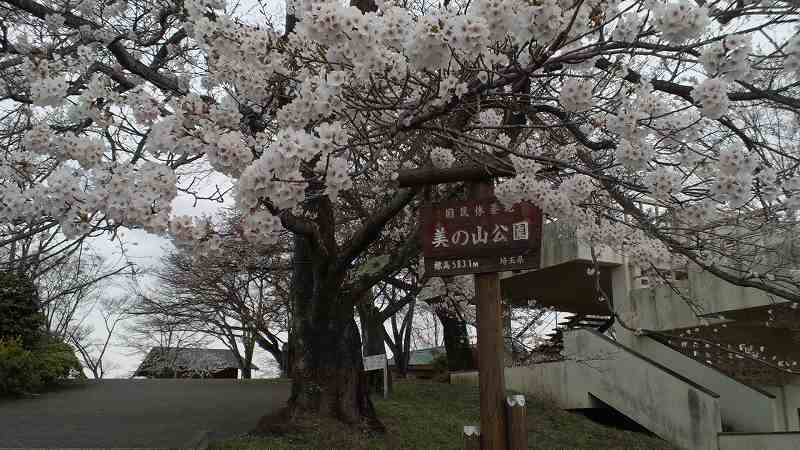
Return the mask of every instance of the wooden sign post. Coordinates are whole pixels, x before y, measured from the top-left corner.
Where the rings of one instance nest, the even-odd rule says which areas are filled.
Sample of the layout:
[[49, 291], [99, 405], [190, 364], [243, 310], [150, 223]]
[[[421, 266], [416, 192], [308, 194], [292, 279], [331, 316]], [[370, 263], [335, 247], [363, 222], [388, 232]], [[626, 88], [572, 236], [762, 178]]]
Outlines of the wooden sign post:
[[[504, 405], [505, 392], [503, 331], [502, 324], [502, 311], [498, 271], [475, 274], [475, 285], [477, 308], [477, 322], [478, 358], [481, 424], [481, 443], [483, 449], [507, 449], [505, 410]], [[472, 197], [478, 200], [493, 199], [493, 185], [489, 183], [477, 183], [473, 188]]]
[[388, 398], [388, 360], [385, 353], [384, 354], [374, 355], [364, 357], [363, 360], [364, 371], [383, 370], [383, 395], [384, 399]]
[[507, 403], [508, 407], [507, 411], [508, 435], [508, 446], [509, 450], [528, 450], [528, 445], [526, 407], [525, 395], [512, 395], [507, 397]]
[[480, 426], [464, 426], [464, 450], [481, 450]]
[[[502, 310], [498, 272], [540, 267], [542, 212], [533, 205], [524, 203], [507, 210], [495, 199], [491, 181], [478, 181], [472, 185], [469, 200], [426, 206], [423, 211], [423, 250], [426, 277], [465, 274], [475, 274], [480, 402], [480, 441], [482, 450], [506, 450], [508, 446], [506, 420]], [[406, 171], [400, 174], [399, 181], [401, 186], [459, 181], [491, 180], [491, 174], [466, 168], [439, 171]]]

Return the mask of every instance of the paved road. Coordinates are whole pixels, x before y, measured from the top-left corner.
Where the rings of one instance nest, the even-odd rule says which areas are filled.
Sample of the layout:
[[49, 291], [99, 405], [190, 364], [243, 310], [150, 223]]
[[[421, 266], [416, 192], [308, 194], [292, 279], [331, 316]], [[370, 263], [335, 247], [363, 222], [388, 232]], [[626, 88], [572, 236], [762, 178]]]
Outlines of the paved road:
[[207, 430], [223, 435], [232, 435], [246, 432], [252, 429], [262, 415], [275, 411], [284, 405], [289, 395], [290, 387], [289, 383], [260, 381], [169, 379], [165, 380], [109, 380], [88, 382], [86, 386], [70, 388], [45, 394], [38, 398], [10, 401], [0, 401], [0, 448], [178, 448], [185, 445], [200, 431]]

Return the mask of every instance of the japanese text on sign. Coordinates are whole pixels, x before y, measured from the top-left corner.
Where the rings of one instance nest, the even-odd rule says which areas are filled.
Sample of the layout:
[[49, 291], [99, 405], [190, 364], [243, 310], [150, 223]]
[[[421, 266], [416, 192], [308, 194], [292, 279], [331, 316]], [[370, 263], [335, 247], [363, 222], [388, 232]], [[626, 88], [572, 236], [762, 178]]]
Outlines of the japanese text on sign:
[[522, 269], [538, 267], [539, 259], [542, 220], [540, 210], [529, 203], [521, 203], [507, 209], [494, 199], [481, 200], [471, 200], [432, 205], [423, 211], [423, 221], [424, 231], [423, 252], [426, 262], [426, 275], [448, 275]]

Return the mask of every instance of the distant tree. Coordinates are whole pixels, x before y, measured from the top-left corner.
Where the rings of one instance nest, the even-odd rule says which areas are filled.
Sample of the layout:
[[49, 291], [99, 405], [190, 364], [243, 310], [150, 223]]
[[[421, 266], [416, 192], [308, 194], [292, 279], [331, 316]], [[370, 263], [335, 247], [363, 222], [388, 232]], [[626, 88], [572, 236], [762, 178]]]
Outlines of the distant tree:
[[233, 352], [238, 361], [244, 378], [250, 378], [255, 346], [259, 346], [273, 357], [282, 370], [286, 370], [283, 346], [288, 333], [288, 266], [286, 249], [280, 244], [259, 250], [230, 232], [237, 226], [237, 213], [231, 212], [220, 225], [221, 233], [229, 234], [228, 238], [217, 241], [213, 251], [198, 252], [181, 249], [170, 252], [161, 259], [161, 265], [153, 273], [157, 284], [139, 295], [133, 313], [140, 316], [155, 315], [163, 317], [175, 324], [182, 324], [187, 329], [195, 329], [213, 336]]
[[420, 297], [428, 302], [428, 311], [436, 317], [441, 325], [443, 341], [447, 354], [447, 364], [450, 371], [472, 370], [476, 367], [470, 343], [468, 325], [475, 325], [475, 309], [472, 304], [475, 294], [471, 276], [458, 276], [445, 279], [435, 278], [429, 281], [421, 292]]
[[66, 329], [64, 339], [74, 347], [83, 365], [92, 375], [96, 379], [102, 379], [108, 371], [116, 367], [114, 363], [107, 360], [107, 352], [114, 336], [121, 322], [129, 316], [130, 297], [123, 296], [121, 297], [105, 297], [99, 300], [93, 307], [91, 311], [98, 315], [103, 325], [102, 330], [98, 330], [95, 326], [88, 322], [85, 318]]
[[[385, 339], [392, 352], [395, 363], [395, 367], [399, 377], [403, 378], [407, 376], [409, 365], [411, 346], [411, 333], [413, 329], [416, 305], [416, 302], [409, 302], [402, 310], [393, 315], [389, 318], [390, 324], [391, 335], [385, 330]], [[399, 327], [398, 324], [398, 318], [400, 318]]]

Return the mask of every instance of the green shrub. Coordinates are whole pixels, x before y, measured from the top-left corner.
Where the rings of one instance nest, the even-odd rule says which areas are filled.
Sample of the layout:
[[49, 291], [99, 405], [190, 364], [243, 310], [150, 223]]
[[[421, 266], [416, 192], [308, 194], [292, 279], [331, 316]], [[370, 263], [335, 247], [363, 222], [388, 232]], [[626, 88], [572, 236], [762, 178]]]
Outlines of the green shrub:
[[81, 366], [71, 346], [51, 336], [44, 332], [44, 318], [38, 310], [38, 297], [34, 285], [26, 278], [14, 272], [0, 272], [0, 396], [29, 394], [37, 392], [72, 376], [82, 376]]
[[0, 338], [18, 337], [24, 348], [30, 349], [42, 339], [44, 324], [44, 318], [39, 311], [38, 296], [34, 285], [25, 277], [14, 272], [6, 271], [0, 271]]
[[70, 345], [52, 337], [46, 337], [40, 341], [40, 345], [33, 354], [36, 358], [34, 365], [37, 375], [42, 386], [49, 386], [67, 378], [73, 377], [82, 377], [82, 367], [75, 354], [74, 350]]
[[433, 379], [437, 381], [444, 382], [449, 381], [449, 372], [447, 354], [440, 354], [433, 359], [432, 363], [433, 375]]
[[19, 394], [32, 391], [34, 387], [34, 381], [31, 375], [34, 371], [34, 358], [32, 352], [23, 348], [20, 338], [16, 337], [14, 338], [0, 338], [0, 395]]
[[43, 336], [30, 351], [24, 347], [19, 337], [9, 338], [0, 338], [0, 396], [20, 395], [38, 392], [70, 377], [82, 377], [81, 366], [72, 349], [69, 345], [49, 336]]

